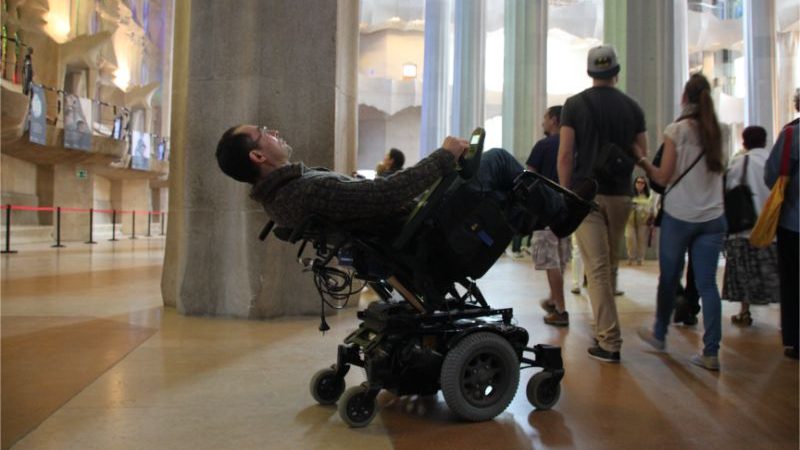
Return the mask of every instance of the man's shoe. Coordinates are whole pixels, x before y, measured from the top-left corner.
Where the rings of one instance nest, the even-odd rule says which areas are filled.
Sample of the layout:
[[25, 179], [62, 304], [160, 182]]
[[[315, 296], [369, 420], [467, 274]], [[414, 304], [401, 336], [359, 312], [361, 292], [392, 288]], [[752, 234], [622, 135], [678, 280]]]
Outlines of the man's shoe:
[[648, 344], [656, 350], [662, 352], [666, 351], [666, 344], [664, 340], [660, 340], [656, 338], [651, 330], [642, 326], [641, 328], [637, 329], [637, 334], [644, 342]]
[[784, 355], [789, 358], [795, 359], [796, 360], [800, 358], [800, 355], [797, 347], [786, 347], [784, 351]]
[[556, 312], [556, 308], [554, 304], [550, 299], [543, 299], [541, 300], [540, 301], [540, 305], [543, 310], [548, 314], [552, 314], [552, 313]]
[[693, 355], [690, 359], [691, 362], [696, 365], [712, 371], [720, 371], [720, 364], [717, 356]]
[[574, 287], [569, 291], [573, 294], [576, 295], [580, 295], [581, 291], [582, 290], [578, 287]]
[[589, 356], [595, 359], [606, 362], [615, 363], [620, 363], [620, 351], [613, 352], [604, 350], [598, 345], [588, 348]]
[[549, 325], [558, 326], [564, 327], [569, 325], [569, 316], [567, 310], [562, 313], [558, 313], [556, 309], [546, 315], [544, 318], [544, 322]]

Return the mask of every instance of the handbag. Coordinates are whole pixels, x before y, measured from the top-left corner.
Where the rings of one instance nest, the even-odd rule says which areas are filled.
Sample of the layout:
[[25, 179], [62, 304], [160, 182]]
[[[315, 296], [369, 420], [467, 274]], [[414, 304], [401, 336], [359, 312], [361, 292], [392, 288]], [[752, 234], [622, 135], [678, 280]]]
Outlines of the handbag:
[[[656, 167], [660, 167], [661, 161], [663, 157], [664, 145], [663, 142], [657, 150], [653, 159], [652, 164]], [[659, 194], [663, 195], [666, 187], [657, 183], [651, 179], [648, 179], [648, 183], [651, 190]]]
[[606, 183], [612, 183], [622, 175], [630, 175], [633, 171], [635, 164], [635, 159], [630, 153], [615, 143], [602, 138], [600, 129], [594, 123], [595, 118], [599, 117], [596, 110], [589, 100], [585, 92], [581, 92], [580, 96], [590, 112], [591, 119], [597, 133], [598, 145], [593, 166], [593, 175], [598, 181]]
[[749, 159], [749, 155], [745, 155], [744, 165], [739, 185], [731, 189], [724, 192], [724, 203], [725, 215], [728, 226], [728, 233], [737, 233], [752, 229], [756, 222], [758, 216], [756, 210], [753, 200], [753, 194], [746, 180]]
[[678, 183], [699, 161], [704, 155], [704, 151], [702, 151], [689, 167], [683, 172], [669, 188], [664, 191], [660, 200], [658, 210], [654, 222], [654, 227], [660, 227], [661, 223], [663, 219], [663, 207], [666, 196]]
[[756, 247], [765, 247], [771, 244], [775, 237], [778, 223], [780, 218], [781, 208], [784, 198], [785, 191], [789, 181], [789, 163], [791, 151], [793, 128], [787, 126], [784, 130], [784, 145], [781, 164], [778, 178], [773, 186], [756, 223], [750, 235], [750, 243]]

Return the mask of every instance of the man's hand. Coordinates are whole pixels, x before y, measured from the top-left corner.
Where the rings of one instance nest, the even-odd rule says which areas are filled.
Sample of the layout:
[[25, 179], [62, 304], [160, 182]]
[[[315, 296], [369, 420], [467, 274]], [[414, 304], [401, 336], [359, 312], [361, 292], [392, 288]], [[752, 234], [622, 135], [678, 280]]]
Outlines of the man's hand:
[[445, 139], [441, 147], [445, 150], [453, 155], [457, 161], [462, 155], [469, 147], [468, 141], [458, 138], [449, 136], [445, 138]]

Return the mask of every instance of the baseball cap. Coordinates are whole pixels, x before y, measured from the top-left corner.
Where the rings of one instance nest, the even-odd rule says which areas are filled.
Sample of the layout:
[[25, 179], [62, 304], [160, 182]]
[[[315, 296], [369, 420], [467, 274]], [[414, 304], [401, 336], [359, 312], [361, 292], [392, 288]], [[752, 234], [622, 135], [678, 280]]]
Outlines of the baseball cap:
[[604, 79], [611, 78], [619, 73], [620, 68], [614, 47], [609, 45], [600, 45], [589, 50], [587, 64], [587, 72], [590, 77]]

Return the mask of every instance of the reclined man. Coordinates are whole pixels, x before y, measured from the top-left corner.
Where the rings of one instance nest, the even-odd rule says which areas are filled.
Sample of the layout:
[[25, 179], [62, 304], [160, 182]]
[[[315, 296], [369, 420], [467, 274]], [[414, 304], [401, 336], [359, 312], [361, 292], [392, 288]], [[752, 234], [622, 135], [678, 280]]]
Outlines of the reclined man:
[[[236, 180], [253, 184], [250, 197], [261, 203], [272, 220], [282, 227], [295, 227], [311, 214], [340, 224], [352, 223], [360, 230], [373, 230], [407, 215], [415, 205], [415, 199], [440, 178], [456, 171], [456, 162], [470, 145], [467, 141], [454, 137], [446, 137], [441, 147], [415, 165], [400, 171], [386, 178], [359, 179], [323, 169], [309, 168], [302, 163], [290, 163], [292, 147], [279, 136], [279, 131], [252, 125], [240, 125], [229, 128], [222, 136], [216, 150], [216, 158], [222, 171]], [[504, 149], [493, 149], [483, 154], [479, 171], [473, 182], [483, 190], [503, 196], [511, 192], [514, 180], [525, 169]]]

